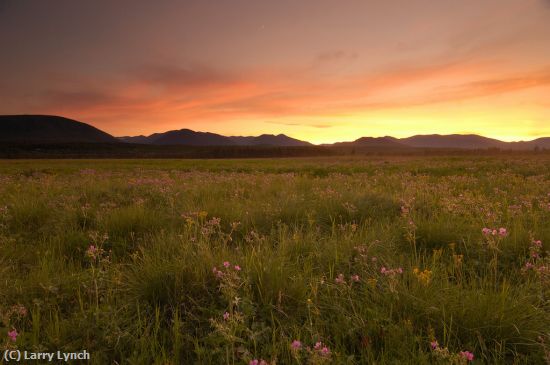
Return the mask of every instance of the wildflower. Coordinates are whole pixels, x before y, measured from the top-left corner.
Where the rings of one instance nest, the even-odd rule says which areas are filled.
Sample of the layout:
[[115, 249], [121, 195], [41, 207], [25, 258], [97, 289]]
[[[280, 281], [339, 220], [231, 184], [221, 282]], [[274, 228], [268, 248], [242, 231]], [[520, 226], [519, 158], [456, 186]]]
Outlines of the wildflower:
[[229, 319], [230, 315], [228, 312], [225, 312], [223, 315], [223, 319], [227, 321]]
[[86, 253], [86, 255], [90, 258], [94, 259], [96, 256], [98, 252], [98, 250], [96, 246], [92, 245], [90, 245], [87, 250]]
[[228, 261], [225, 261], [224, 260], [223, 265], [225, 268], [229, 268], [230, 264]]
[[242, 268], [238, 265], [235, 265], [234, 268], [236, 271], [240, 271], [241, 269]]
[[387, 270], [385, 267], [382, 267], [380, 271], [382, 274], [385, 274]]
[[293, 350], [297, 350], [301, 349], [302, 345], [302, 343], [298, 340], [294, 340], [291, 345], [291, 346]]
[[8, 336], [9, 336], [12, 342], [16, 342], [18, 335], [19, 335], [17, 331], [15, 330], [17, 329], [13, 329], [13, 330], [8, 332]]
[[482, 233], [485, 235], [490, 235], [492, 232], [492, 230], [486, 227], [482, 229]]
[[259, 365], [268, 365], [267, 361], [266, 361], [262, 359], [261, 358]]
[[335, 280], [336, 283], [339, 284], [344, 284], [345, 282], [344, 276], [343, 274], [339, 274]]
[[474, 354], [468, 351], [462, 351], [458, 354], [462, 357], [469, 361], [473, 361], [474, 359]]
[[259, 365], [259, 360], [255, 359], [251, 360], [250, 359], [249, 365]]
[[320, 350], [323, 345], [322, 342], [316, 342], [314, 346], [315, 351], [316, 350]]
[[414, 274], [417, 278], [422, 284], [427, 285], [431, 282], [432, 271], [425, 269], [424, 271], [420, 271], [418, 268], [414, 268], [413, 271]]
[[360, 279], [359, 275], [352, 275], [351, 278], [352, 281], [355, 282], [359, 282], [360, 280]]
[[508, 234], [507, 229], [502, 227], [498, 229], [498, 235], [501, 237], [506, 237]]
[[324, 356], [328, 356], [326, 357], [330, 356], [330, 352], [331, 353], [329, 348], [325, 346], [320, 350], [321, 355]]
[[212, 271], [217, 278], [219, 278], [223, 277], [224, 273], [220, 270], [219, 270], [215, 267], [213, 267]]
[[433, 340], [435, 341], [431, 341], [430, 345], [432, 349], [433, 350], [437, 349], [439, 346], [439, 344], [437, 340]]

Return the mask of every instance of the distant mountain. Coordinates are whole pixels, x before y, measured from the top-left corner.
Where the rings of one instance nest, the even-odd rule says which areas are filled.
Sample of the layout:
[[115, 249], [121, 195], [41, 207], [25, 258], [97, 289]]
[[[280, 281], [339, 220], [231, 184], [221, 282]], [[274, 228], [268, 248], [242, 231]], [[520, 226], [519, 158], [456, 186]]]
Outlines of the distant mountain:
[[[60, 143], [110, 143], [125, 142], [131, 144], [140, 144], [160, 146], [170, 145], [175, 146], [264, 146], [285, 147], [313, 146], [311, 143], [292, 138], [282, 134], [275, 135], [269, 134], [263, 134], [259, 136], [225, 136], [208, 132], [198, 132], [188, 129], [175, 130], [144, 136], [128, 136], [116, 138], [90, 125], [74, 120], [58, 116], [40, 115], [6, 115], [0, 117], [0, 143], [33, 143], [37, 144]], [[449, 149], [483, 149], [496, 148], [504, 150], [519, 150], [550, 149], [550, 137], [544, 137], [529, 141], [506, 142], [473, 134], [462, 135], [458, 134], [445, 135], [434, 134], [430, 135], [417, 135], [400, 139], [388, 136], [382, 137], [363, 137], [351, 142], [340, 142], [322, 146], [371, 148], [382, 149], [444, 148]]]
[[262, 145], [277, 146], [307, 146], [311, 145], [311, 143], [292, 138], [287, 136], [283, 134], [274, 135], [270, 134], [263, 134], [257, 137], [249, 137], [251, 136], [243, 137], [238, 136], [236, 137], [227, 137], [231, 140], [238, 145], [245, 145], [258, 146]]
[[399, 142], [410, 147], [429, 148], [447, 148], [470, 149], [504, 148], [506, 148], [507, 143], [498, 140], [471, 134], [465, 135], [456, 134], [448, 135], [441, 135], [436, 134], [432, 135], [416, 135], [411, 137], [399, 139]]
[[507, 143], [510, 149], [522, 150], [529, 149], [533, 149], [537, 148], [542, 149], [550, 149], [550, 137], [543, 137], [531, 141], [527, 141], [511, 142]]
[[40, 115], [6, 115], [0, 117], [0, 142], [35, 143], [118, 143], [118, 139], [90, 125], [70, 119], [58, 116]]
[[411, 147], [401, 143], [399, 139], [392, 137], [386, 136], [384, 137], [363, 137], [356, 140], [352, 142], [342, 142], [334, 143], [333, 146], [349, 146], [362, 147], [385, 148], [409, 148]]
[[282, 134], [276, 135], [263, 134], [257, 137], [253, 137], [249, 136], [245, 137], [238, 136], [234, 137], [228, 137], [217, 134], [206, 132], [197, 132], [187, 129], [169, 131], [164, 133], [156, 133], [149, 136], [123, 137], [119, 137], [119, 140], [129, 143], [149, 144], [160, 145], [175, 145], [198, 146], [259, 146], [263, 145], [270, 146], [308, 146], [312, 144], [292, 138]]

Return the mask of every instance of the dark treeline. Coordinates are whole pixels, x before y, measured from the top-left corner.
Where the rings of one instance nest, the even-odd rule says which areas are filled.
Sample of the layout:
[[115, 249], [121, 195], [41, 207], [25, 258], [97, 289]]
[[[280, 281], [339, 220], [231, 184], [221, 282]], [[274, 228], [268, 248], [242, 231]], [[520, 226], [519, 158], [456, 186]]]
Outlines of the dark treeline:
[[0, 159], [49, 159], [126, 158], [199, 158], [212, 159], [235, 158], [267, 158], [290, 157], [342, 156], [347, 155], [476, 155], [518, 155], [540, 153], [549, 153], [548, 150], [517, 151], [495, 149], [475, 150], [434, 148], [402, 148], [343, 146], [308, 146], [292, 147], [270, 146], [189, 146], [167, 145], [149, 145], [122, 143], [57, 144], [36, 144], [14, 143], [7, 144], [0, 144]]

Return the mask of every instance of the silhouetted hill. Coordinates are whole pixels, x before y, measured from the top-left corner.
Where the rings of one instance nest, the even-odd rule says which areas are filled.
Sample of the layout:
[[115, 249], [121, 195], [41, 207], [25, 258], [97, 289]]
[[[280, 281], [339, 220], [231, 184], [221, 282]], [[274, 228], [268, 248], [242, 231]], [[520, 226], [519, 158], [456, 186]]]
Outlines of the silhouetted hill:
[[333, 146], [337, 146], [341, 147], [346, 146], [364, 147], [383, 148], [400, 148], [398, 149], [407, 148], [411, 147], [402, 143], [397, 139], [393, 137], [386, 136], [384, 137], [363, 137], [351, 142], [342, 142], [334, 143]]
[[398, 141], [403, 144], [411, 147], [426, 148], [449, 148], [472, 149], [501, 148], [507, 148], [507, 143], [494, 139], [471, 134], [467, 135], [451, 134], [453, 135], [441, 135], [435, 134], [433, 135], [416, 135], [411, 137], [398, 139]]
[[8, 115], [4, 116], [0, 116], [0, 142], [21, 143], [116, 143], [119, 141], [112, 136], [90, 125], [63, 117], [43, 115]]
[[283, 134], [275, 135], [264, 134], [257, 137], [248, 136], [244, 137], [239, 136], [233, 137], [228, 137], [217, 134], [206, 132], [197, 132], [187, 129], [169, 131], [164, 133], [156, 133], [149, 136], [123, 137], [118, 137], [121, 141], [129, 143], [151, 144], [158, 145], [174, 145], [197, 146], [281, 146], [285, 147], [298, 146], [310, 146], [310, 143], [291, 138]]
[[526, 141], [512, 142], [508, 143], [511, 149], [521, 150], [522, 149], [533, 149], [537, 148], [542, 149], [550, 149], [550, 137], [543, 137], [530, 141]]
[[312, 145], [311, 143], [295, 139], [287, 136], [283, 134], [276, 135], [268, 134], [262, 134], [261, 136], [255, 137], [248, 136], [244, 137], [237, 136], [229, 137], [234, 143], [238, 145], [261, 146], [261, 145], [268, 146], [308, 146]]

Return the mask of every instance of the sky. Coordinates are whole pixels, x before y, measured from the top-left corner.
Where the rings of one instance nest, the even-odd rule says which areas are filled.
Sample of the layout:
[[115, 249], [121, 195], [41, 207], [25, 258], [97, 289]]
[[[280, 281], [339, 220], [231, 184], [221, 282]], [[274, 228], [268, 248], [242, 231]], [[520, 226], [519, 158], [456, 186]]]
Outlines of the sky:
[[116, 136], [148, 134], [183, 128], [232, 135], [284, 134], [315, 143], [349, 141], [364, 136], [386, 136], [404, 137], [419, 134], [474, 133], [504, 140], [527, 140], [550, 135], [550, 0], [155, 0], [83, 0], [0, 0], [0, 114], [56, 114], [88, 123]]

